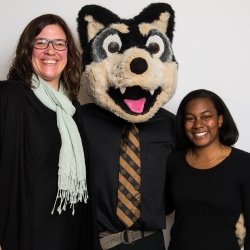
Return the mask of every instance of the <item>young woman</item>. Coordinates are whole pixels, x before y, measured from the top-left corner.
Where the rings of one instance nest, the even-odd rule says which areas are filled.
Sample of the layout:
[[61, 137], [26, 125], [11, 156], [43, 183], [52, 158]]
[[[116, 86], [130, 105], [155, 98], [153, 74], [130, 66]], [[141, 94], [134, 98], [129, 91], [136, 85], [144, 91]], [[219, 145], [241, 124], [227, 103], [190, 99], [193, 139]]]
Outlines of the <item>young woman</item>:
[[191, 92], [183, 99], [177, 112], [177, 151], [169, 157], [167, 174], [168, 178], [168, 190], [169, 204], [173, 204], [169, 211], [175, 210], [175, 218], [173, 226], [171, 230], [171, 240], [168, 250], [240, 250], [238, 240], [235, 234], [235, 227], [241, 212], [245, 215], [246, 234], [244, 250], [250, 250], [249, 234], [250, 212], [250, 154], [239, 149], [233, 147], [238, 138], [238, 131], [234, 121], [228, 109], [219, 96], [212, 92], [204, 89], [200, 89]]

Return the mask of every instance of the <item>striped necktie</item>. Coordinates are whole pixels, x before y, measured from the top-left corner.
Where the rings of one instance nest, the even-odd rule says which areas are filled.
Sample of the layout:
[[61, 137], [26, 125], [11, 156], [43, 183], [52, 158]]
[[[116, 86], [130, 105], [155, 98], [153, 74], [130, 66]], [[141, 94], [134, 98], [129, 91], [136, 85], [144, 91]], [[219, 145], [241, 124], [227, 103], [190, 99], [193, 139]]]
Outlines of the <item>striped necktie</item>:
[[118, 192], [117, 211], [117, 215], [121, 222], [129, 229], [140, 217], [140, 212], [141, 196], [140, 192], [141, 182], [141, 168], [140, 153], [139, 132], [138, 128], [133, 124], [129, 124], [122, 130], [121, 146], [121, 150], [119, 162], [119, 177]]

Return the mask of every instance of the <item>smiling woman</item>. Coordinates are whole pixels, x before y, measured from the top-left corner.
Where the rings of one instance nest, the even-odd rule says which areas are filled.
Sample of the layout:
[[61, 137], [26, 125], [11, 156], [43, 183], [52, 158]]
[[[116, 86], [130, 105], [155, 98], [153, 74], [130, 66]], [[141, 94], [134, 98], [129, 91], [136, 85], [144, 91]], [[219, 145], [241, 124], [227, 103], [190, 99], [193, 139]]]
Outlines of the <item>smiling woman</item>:
[[[238, 131], [233, 119], [227, 107], [220, 97], [211, 91], [200, 89], [191, 92], [184, 97], [178, 109], [176, 118], [177, 144], [177, 149], [169, 158], [167, 168], [167, 199], [169, 199], [169, 212], [175, 210], [175, 217], [172, 229], [169, 250], [184, 250], [188, 249], [197, 250], [225, 249], [236, 250], [240, 249], [238, 242], [237, 236], [241, 239], [242, 235], [236, 235], [236, 225], [243, 227], [237, 221], [241, 213], [245, 216], [246, 222], [246, 237], [249, 237], [250, 187], [249, 179], [250, 173], [250, 154], [239, 149], [233, 147], [238, 138]], [[245, 241], [244, 249], [250, 249], [249, 242]], [[223, 241], [220, 239], [228, 239]]]
[[[32, 53], [32, 62], [35, 73], [42, 77], [45, 80], [57, 91], [59, 87], [59, 82], [61, 75], [61, 73], [65, 67], [67, 63], [67, 55], [66, 36], [62, 28], [59, 25], [53, 24], [47, 26], [35, 37], [34, 42], [34, 47]], [[50, 39], [54, 39], [56, 36], [56, 40], [48, 40]]]
[[29, 23], [22, 33], [16, 50], [16, 54], [8, 74], [8, 80], [0, 82], [0, 195], [1, 199], [0, 214], [0, 247], [4, 250], [40, 250], [44, 249], [51, 250], [73, 250], [88, 249], [88, 240], [92, 239], [82, 232], [86, 228], [90, 228], [85, 217], [87, 193], [84, 152], [80, 135], [76, 123], [78, 102], [77, 101], [81, 72], [80, 58], [70, 31], [62, 18], [52, 14], [46, 14], [36, 18]]
[[[219, 129], [223, 123], [223, 114], [218, 115], [216, 109], [210, 99], [204, 98], [196, 98], [188, 102], [186, 106], [186, 110], [184, 120], [184, 127], [187, 138], [196, 146], [190, 148], [187, 154], [187, 159], [190, 164], [194, 167], [204, 168], [208, 168], [214, 165], [216, 161], [223, 160], [227, 157], [230, 152], [229, 148], [224, 149], [224, 145], [220, 143], [219, 138]], [[206, 149], [202, 154], [201, 148]], [[209, 146], [212, 149], [209, 152]]]

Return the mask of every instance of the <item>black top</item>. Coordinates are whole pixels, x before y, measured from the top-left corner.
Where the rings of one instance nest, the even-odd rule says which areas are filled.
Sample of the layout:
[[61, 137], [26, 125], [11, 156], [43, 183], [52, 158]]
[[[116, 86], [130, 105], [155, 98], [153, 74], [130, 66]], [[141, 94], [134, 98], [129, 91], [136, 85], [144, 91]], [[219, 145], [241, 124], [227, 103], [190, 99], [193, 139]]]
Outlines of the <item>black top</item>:
[[76, 213], [72, 217], [72, 211], [68, 208], [60, 216], [56, 211], [51, 215], [57, 192], [58, 166], [59, 151], [61, 144], [60, 134], [57, 127], [56, 114], [41, 103], [34, 94], [32, 90], [26, 90], [21, 82], [15, 81], [6, 81], [0, 83], [0, 201], [0, 244], [4, 250], [71, 250], [88, 249], [80, 246], [85, 237], [82, 234], [82, 224], [85, 223], [83, 216], [83, 204], [76, 205]]
[[[88, 146], [85, 151], [87, 155], [86, 159], [94, 180], [95, 194], [89, 194], [96, 202], [97, 211], [98, 231], [103, 231], [118, 232], [126, 229], [118, 219], [116, 215], [119, 162], [121, 132], [126, 122], [110, 112], [102, 109], [94, 104], [83, 105], [81, 112], [81, 125], [86, 136], [84, 144]], [[158, 113], [151, 119], [147, 122], [137, 124], [140, 136], [142, 173], [142, 183], [141, 190], [142, 194], [141, 219], [133, 228], [144, 230], [155, 230], [165, 228], [165, 187], [166, 161], [173, 148], [174, 142], [174, 115], [161, 108]]]
[[169, 250], [240, 250], [235, 233], [235, 226], [241, 212], [245, 215], [246, 235], [244, 250], [250, 250], [250, 241], [249, 243], [250, 232], [250, 154], [232, 147], [232, 152], [226, 159], [216, 166], [207, 170], [195, 169], [186, 163], [184, 151], [178, 151], [174, 153], [169, 157], [167, 173], [169, 179], [168, 181], [175, 211], [175, 217], [174, 224], [171, 231], [171, 238]]

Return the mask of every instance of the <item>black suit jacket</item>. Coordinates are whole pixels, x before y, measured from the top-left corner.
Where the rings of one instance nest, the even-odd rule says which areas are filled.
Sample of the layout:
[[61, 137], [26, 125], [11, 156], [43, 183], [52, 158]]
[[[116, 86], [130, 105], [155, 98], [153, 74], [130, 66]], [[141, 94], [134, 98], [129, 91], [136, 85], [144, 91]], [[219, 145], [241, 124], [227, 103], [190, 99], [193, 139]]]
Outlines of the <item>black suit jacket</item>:
[[[94, 104], [87, 104], [82, 106], [78, 113], [78, 121], [82, 136], [86, 159], [89, 190], [89, 206], [92, 214], [94, 235], [94, 242], [98, 232], [107, 230], [113, 232], [123, 231], [125, 228], [117, 218], [115, 213], [117, 200], [117, 196], [119, 160], [121, 132], [126, 122], [110, 112], [101, 108]], [[160, 109], [153, 118], [146, 122], [137, 124], [140, 135], [142, 174], [142, 183], [141, 190], [142, 194], [141, 215], [141, 220], [135, 224], [134, 229], [145, 230], [156, 230], [165, 228], [165, 211], [166, 207], [165, 196], [166, 165], [167, 159], [173, 148], [175, 143], [174, 118], [173, 114], [164, 109]], [[93, 249], [98, 249], [97, 244]]]

